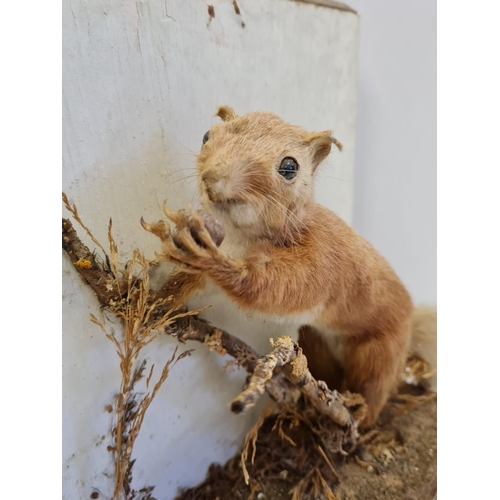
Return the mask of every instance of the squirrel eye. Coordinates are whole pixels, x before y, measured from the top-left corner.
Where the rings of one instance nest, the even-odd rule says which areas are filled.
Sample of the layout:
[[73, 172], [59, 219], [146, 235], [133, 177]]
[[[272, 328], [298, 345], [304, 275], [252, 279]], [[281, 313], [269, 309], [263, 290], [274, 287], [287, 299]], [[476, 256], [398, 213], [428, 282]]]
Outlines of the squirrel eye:
[[205, 144], [209, 139], [209, 131], [208, 131], [204, 134], [203, 139], [203, 144]]
[[295, 159], [291, 158], [292, 157], [288, 157], [283, 159], [278, 170], [278, 173], [288, 180], [293, 179], [297, 175], [299, 167]]

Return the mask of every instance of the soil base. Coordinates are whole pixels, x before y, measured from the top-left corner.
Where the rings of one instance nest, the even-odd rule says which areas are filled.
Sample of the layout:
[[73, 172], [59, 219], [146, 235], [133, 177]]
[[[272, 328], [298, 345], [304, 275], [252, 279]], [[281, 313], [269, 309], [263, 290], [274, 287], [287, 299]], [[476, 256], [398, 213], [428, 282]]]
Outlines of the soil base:
[[267, 416], [255, 435], [256, 439], [255, 460], [251, 466], [252, 450], [251, 444], [243, 449], [249, 454], [246, 461], [249, 477], [249, 485], [245, 484], [240, 452], [224, 465], [212, 464], [203, 483], [180, 493], [176, 500], [235, 500], [244, 499], [273, 500], [289, 499], [366, 500], [433, 500], [436, 494], [437, 483], [437, 403], [432, 394], [418, 394], [418, 403], [413, 394], [402, 404], [401, 399], [389, 403], [376, 428], [361, 435], [356, 450], [351, 450], [348, 456], [331, 452], [332, 448], [325, 440], [323, 423], [313, 422], [306, 410], [295, 413]]

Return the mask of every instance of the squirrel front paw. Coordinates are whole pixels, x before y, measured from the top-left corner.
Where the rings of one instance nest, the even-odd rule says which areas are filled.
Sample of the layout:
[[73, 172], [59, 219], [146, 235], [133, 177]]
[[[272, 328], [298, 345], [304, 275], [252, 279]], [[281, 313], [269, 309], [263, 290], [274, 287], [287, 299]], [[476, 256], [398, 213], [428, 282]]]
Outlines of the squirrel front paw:
[[223, 239], [223, 228], [215, 219], [211, 220], [208, 216], [203, 217], [198, 211], [188, 210], [170, 211], [165, 203], [163, 209], [166, 215], [175, 225], [176, 231], [172, 234], [168, 225], [163, 220], [149, 226], [142, 218], [141, 223], [145, 229], [159, 237], [163, 246], [161, 254], [157, 254], [157, 258], [171, 262], [179, 266], [183, 271], [198, 274], [208, 274], [218, 266], [227, 264], [230, 260], [228, 256], [218, 248]]

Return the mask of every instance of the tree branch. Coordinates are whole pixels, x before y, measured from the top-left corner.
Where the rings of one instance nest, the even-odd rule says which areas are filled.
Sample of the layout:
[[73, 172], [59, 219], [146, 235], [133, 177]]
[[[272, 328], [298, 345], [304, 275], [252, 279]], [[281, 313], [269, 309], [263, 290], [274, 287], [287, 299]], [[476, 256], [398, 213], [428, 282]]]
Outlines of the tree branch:
[[[273, 343], [273, 352], [260, 358], [256, 363], [248, 386], [231, 404], [232, 412], [240, 413], [254, 406], [259, 396], [263, 394], [267, 381], [271, 379], [276, 369], [282, 366], [282, 372], [309, 400], [318, 412], [327, 416], [339, 426], [356, 425], [365, 417], [366, 407], [363, 397], [346, 392], [343, 396], [336, 391], [331, 391], [324, 382], [316, 380], [309, 371], [307, 364], [307, 360], [298, 344], [288, 336], [282, 336]], [[348, 407], [357, 407], [355, 412], [349, 411]]]

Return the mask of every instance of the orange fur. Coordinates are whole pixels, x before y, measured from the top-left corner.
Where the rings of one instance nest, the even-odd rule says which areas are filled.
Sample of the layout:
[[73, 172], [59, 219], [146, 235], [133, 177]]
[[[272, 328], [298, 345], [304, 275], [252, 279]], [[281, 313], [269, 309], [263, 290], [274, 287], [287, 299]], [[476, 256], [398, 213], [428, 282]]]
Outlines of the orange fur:
[[[363, 425], [373, 424], [391, 392], [397, 385], [409, 347], [413, 306], [409, 294], [385, 259], [365, 240], [333, 213], [315, 202], [313, 195], [313, 178], [318, 165], [330, 152], [332, 144], [341, 145], [329, 132], [311, 133], [287, 123], [272, 113], [255, 112], [239, 116], [228, 106], [222, 106], [216, 114], [224, 120], [210, 129], [208, 139], [197, 158], [199, 187], [205, 209], [211, 211], [224, 223], [228, 241], [219, 248], [214, 245], [198, 220], [200, 238], [204, 238], [205, 248], [196, 245], [185, 226], [185, 218], [170, 212], [166, 213], [177, 224], [184, 251], [169, 243], [164, 249], [167, 259], [179, 265], [184, 273], [211, 280], [242, 308], [296, 320], [300, 328], [301, 315], [310, 315], [312, 324], [299, 331], [306, 354], [322, 377], [336, 385], [335, 376], [345, 370], [343, 388], [363, 393], [370, 409]], [[298, 175], [292, 180], [284, 179], [277, 170], [285, 157], [294, 158], [299, 165]], [[330, 340], [341, 335], [341, 352], [329, 352]], [[341, 367], [333, 361], [334, 356], [340, 358]]]
[[331, 388], [343, 391], [345, 387], [345, 372], [341, 363], [334, 355], [329, 346], [326, 338], [318, 331], [309, 325], [300, 326], [298, 341], [308, 362], [308, 368], [316, 379], [324, 381]]

